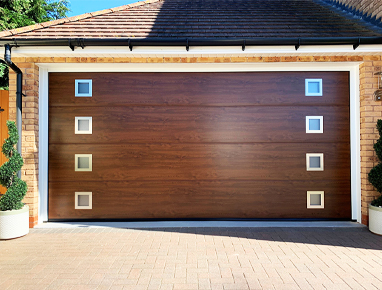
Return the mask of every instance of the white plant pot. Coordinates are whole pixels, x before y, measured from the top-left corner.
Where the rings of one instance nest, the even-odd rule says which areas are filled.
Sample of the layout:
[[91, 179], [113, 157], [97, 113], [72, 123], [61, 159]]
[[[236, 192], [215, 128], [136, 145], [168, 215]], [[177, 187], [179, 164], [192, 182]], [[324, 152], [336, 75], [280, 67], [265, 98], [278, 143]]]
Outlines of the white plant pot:
[[29, 233], [29, 208], [26, 204], [22, 209], [18, 210], [6, 211], [0, 211], [0, 240], [5, 239], [10, 239], [20, 237], [25, 235]]
[[370, 205], [369, 206], [369, 230], [374, 233], [380, 235], [382, 235], [382, 208]]

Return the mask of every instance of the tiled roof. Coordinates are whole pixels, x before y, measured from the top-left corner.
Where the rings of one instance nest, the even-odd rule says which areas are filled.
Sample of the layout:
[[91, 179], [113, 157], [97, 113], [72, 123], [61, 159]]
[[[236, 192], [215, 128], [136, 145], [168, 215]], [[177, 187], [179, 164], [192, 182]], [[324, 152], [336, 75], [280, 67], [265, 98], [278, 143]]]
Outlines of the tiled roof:
[[106, 10], [39, 24], [9, 31], [0, 32], [0, 39], [40, 39], [93, 38], [172, 39], [189, 38], [187, 39], [266, 38], [323, 37], [369, 37], [382, 36], [382, 29], [364, 21], [343, 13], [321, 0], [149, 0]]

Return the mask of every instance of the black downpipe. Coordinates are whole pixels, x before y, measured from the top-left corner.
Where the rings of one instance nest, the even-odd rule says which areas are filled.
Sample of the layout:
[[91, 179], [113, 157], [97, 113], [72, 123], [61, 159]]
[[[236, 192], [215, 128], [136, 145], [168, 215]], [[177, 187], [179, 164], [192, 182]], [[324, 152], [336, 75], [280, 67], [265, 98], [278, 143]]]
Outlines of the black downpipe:
[[[12, 62], [11, 57], [11, 48], [9, 44], [6, 44], [5, 47], [4, 61], [8, 66], [10, 68], [17, 74], [17, 78], [16, 103], [16, 109], [17, 107], [16, 116], [16, 124], [19, 134], [19, 139], [17, 145], [17, 150], [21, 155], [22, 151], [22, 97], [22, 81], [23, 75], [21, 70]], [[21, 178], [21, 171], [18, 172], [18, 177]]]

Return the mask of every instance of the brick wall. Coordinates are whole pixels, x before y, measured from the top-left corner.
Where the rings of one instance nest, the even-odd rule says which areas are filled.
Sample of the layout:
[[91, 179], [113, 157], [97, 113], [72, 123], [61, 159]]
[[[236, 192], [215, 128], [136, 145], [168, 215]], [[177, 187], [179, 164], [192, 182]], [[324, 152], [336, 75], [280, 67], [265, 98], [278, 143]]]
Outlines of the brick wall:
[[[25, 162], [22, 172], [22, 178], [28, 183], [28, 192], [24, 201], [30, 205], [30, 226], [33, 227], [37, 222], [38, 210], [38, 75], [39, 71], [35, 63], [132, 63], [229, 63], [252, 62], [338, 62], [354, 61], [362, 62], [360, 66], [360, 78], [361, 144], [361, 169], [362, 209], [362, 223], [367, 225], [368, 219], [367, 205], [377, 194], [367, 180], [367, 174], [377, 161], [373, 148], [374, 142], [379, 138], [375, 127], [377, 119], [382, 118], [382, 109], [381, 102], [374, 102], [373, 94], [377, 87], [377, 79], [373, 74], [382, 68], [382, 54], [373, 56], [301, 56], [279, 57], [185, 57], [125, 58], [99, 57], [100, 58], [82, 57], [69, 58], [59, 57], [19, 58], [13, 58], [14, 62], [20, 67], [24, 74], [23, 91], [26, 95], [23, 99], [23, 155]], [[10, 73], [10, 118], [15, 120], [16, 104], [16, 74]]]
[[[22, 155], [24, 159], [24, 165], [21, 171], [23, 180], [27, 182], [28, 190], [24, 202], [28, 204], [30, 208], [30, 227], [34, 227], [38, 221], [38, 88], [39, 68], [33, 63], [38, 62], [38, 58], [18, 58], [13, 60], [21, 70], [23, 73], [23, 93], [24, 93], [22, 105], [23, 109], [22, 116], [23, 121], [22, 128]], [[12, 72], [10, 73], [9, 88], [10, 106], [9, 116], [10, 120], [16, 121], [16, 74]]]
[[376, 127], [377, 120], [382, 118], [381, 114], [382, 110], [381, 102], [376, 102], [373, 95], [376, 89], [378, 89], [378, 81], [374, 74], [376, 72], [380, 71], [382, 65], [381, 56], [368, 56], [360, 66], [360, 102], [361, 124], [361, 138], [360, 142], [361, 146], [361, 169], [362, 211], [362, 224], [368, 224], [368, 211], [367, 207], [377, 194], [372, 185], [368, 181], [367, 177], [370, 169], [376, 165], [378, 161], [374, 150], [373, 145], [379, 136]]
[[332, 3], [338, 5], [345, 5], [346, 9], [354, 10], [367, 17], [375, 18], [378, 22], [382, 23], [382, 1], [380, 0], [324, 0], [327, 2]]

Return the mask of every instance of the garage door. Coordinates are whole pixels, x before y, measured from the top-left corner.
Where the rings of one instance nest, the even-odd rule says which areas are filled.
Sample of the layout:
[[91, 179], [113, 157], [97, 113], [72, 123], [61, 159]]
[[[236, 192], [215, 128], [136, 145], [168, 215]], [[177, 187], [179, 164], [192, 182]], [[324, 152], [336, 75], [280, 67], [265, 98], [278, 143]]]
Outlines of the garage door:
[[164, 219], [205, 218], [286, 218], [351, 219], [350, 182], [349, 74], [345, 72], [237, 72], [233, 73], [49, 73], [49, 220], [80, 219]]

